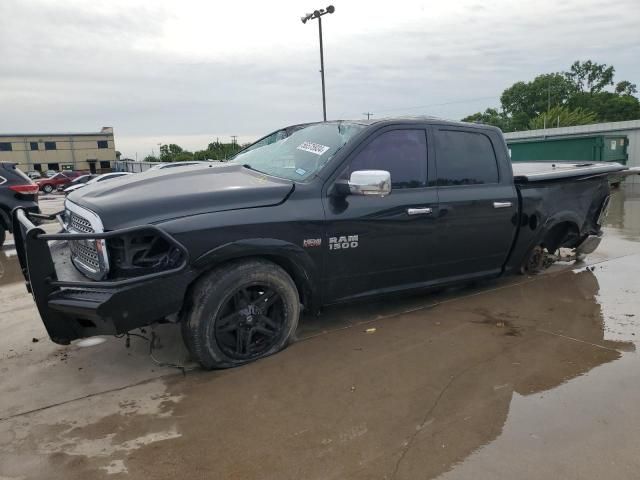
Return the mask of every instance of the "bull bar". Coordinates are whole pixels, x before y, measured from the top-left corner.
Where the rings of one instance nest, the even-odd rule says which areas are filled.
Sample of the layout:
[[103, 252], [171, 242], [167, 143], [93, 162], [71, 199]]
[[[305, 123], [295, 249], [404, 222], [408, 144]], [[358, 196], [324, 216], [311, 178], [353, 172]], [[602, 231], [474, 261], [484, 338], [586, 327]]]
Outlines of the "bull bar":
[[[60, 216], [29, 213], [22, 208], [16, 208], [12, 213], [12, 219], [16, 251], [27, 289], [32, 295], [49, 336], [56, 343], [69, 344], [72, 340], [97, 335], [112, 335], [121, 334], [164, 318], [180, 311], [192, 273], [189, 268], [189, 255], [185, 247], [165, 231], [152, 224], [98, 233], [62, 233], [48, 234], [30, 220], [56, 220]], [[181, 262], [173, 268], [129, 278], [97, 281], [84, 278], [70, 281], [58, 278], [58, 274], [65, 271], [75, 277], [80, 276], [70, 260], [68, 246], [64, 241], [77, 240], [97, 240], [114, 238], [139, 231], [152, 232], [162, 237], [181, 251]], [[49, 241], [62, 241], [51, 245]]]

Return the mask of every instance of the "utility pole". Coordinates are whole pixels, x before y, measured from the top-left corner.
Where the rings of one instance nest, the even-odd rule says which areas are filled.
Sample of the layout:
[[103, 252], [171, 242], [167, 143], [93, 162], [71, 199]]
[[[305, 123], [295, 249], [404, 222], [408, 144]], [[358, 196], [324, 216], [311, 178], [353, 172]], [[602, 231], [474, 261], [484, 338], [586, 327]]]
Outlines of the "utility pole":
[[331, 14], [335, 12], [335, 8], [332, 4], [325, 9], [316, 10], [312, 13], [308, 13], [300, 19], [304, 25], [309, 20], [314, 19], [318, 19], [319, 33], [320, 59], [321, 68], [320, 70], [321, 76], [322, 92], [323, 114], [323, 120], [327, 122], [326, 109], [325, 82], [324, 71], [323, 41], [322, 28], [322, 22], [321, 17], [327, 13]]
[[236, 145], [237, 143], [237, 135], [231, 135], [232, 143], [232, 145]]
[[369, 120], [372, 115], [373, 117], [373, 113], [369, 112], [365, 112], [362, 114], [367, 116], [367, 120]]

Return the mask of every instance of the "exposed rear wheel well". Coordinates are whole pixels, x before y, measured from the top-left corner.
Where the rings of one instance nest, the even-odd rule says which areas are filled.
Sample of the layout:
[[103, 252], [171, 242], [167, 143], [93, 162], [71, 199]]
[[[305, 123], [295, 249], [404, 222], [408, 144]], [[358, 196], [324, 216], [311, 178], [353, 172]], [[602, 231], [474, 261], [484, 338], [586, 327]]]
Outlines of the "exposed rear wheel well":
[[559, 248], [564, 247], [571, 248], [576, 247], [580, 239], [580, 232], [578, 227], [574, 222], [566, 221], [554, 225], [550, 230], [546, 232], [541, 243], [542, 246], [547, 249], [548, 252], [553, 253]]

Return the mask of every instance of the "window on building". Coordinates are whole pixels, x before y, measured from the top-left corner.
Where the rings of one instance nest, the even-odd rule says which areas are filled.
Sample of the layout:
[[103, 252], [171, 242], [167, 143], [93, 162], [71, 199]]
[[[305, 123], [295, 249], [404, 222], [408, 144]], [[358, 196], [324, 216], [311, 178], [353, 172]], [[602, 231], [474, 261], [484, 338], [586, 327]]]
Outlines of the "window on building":
[[59, 169], [59, 164], [57, 163], [49, 163], [47, 164], [48, 170], [58, 171]]
[[35, 151], [37, 151], [39, 148], [38, 142], [30, 142], [30, 150]]
[[436, 158], [437, 184], [441, 186], [470, 185], [497, 183], [499, 179], [496, 157], [490, 140], [486, 135], [479, 133], [449, 130], [449, 131], [442, 130], [437, 132]]
[[107, 149], [108, 147], [108, 141], [104, 140], [99, 140], [101, 141], [97, 141], [98, 150], [99, 149]]
[[33, 166], [34, 170], [40, 172], [42, 171], [42, 167], [40, 163], [34, 163]]
[[100, 161], [100, 169], [107, 169], [111, 168], [111, 166], [110, 161]]
[[427, 178], [427, 159], [426, 136], [424, 130], [394, 130], [382, 134], [371, 142], [351, 161], [344, 178], [348, 179], [351, 173], [358, 170], [384, 170], [390, 172], [393, 189], [425, 187]]
[[44, 142], [45, 150], [56, 150], [57, 148], [56, 142]]
[[72, 171], [73, 169], [73, 164], [63, 164], [61, 165], [62, 171]]
[[9, 142], [0, 142], [0, 151], [12, 151], [12, 144]]

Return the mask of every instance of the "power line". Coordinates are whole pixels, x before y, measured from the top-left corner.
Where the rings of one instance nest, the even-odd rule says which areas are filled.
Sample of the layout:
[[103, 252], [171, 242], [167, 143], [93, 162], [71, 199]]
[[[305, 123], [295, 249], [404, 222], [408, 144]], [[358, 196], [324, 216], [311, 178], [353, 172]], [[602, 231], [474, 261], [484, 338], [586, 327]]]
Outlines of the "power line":
[[[484, 100], [499, 99], [500, 96], [496, 95], [492, 96], [479, 97], [464, 99], [448, 101], [444, 102], [421, 105], [413, 106], [401, 107], [385, 110], [378, 110], [378, 114], [383, 113], [381, 114], [389, 113], [398, 112], [417, 109], [434, 107], [439, 106], [443, 106], [457, 104], [470, 103], [476, 101]], [[368, 113], [362, 113], [365, 115]]]

